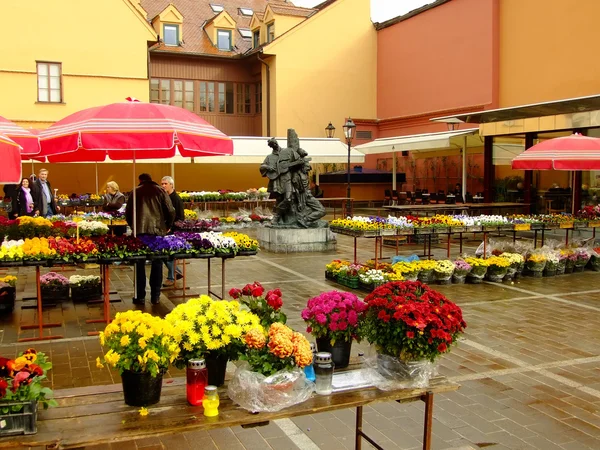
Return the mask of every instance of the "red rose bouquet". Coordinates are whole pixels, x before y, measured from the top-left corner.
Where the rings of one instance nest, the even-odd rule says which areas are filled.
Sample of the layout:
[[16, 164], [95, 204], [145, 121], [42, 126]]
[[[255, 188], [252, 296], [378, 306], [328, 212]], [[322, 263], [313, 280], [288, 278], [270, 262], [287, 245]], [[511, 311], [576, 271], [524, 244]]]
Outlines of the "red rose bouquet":
[[279, 322], [285, 324], [288, 318], [281, 310], [283, 303], [280, 289], [269, 290], [265, 295], [265, 290], [259, 282], [254, 282], [243, 287], [242, 289], [234, 288], [229, 291], [229, 295], [234, 299], [245, 305], [255, 314], [260, 318], [262, 326], [267, 330], [272, 323]]
[[364, 336], [370, 343], [375, 345], [379, 353], [406, 361], [428, 360], [432, 362], [440, 355], [449, 351], [451, 345], [455, 342], [466, 326], [461, 309], [440, 293], [419, 282], [390, 282], [377, 288], [365, 298], [367, 309], [361, 330]]

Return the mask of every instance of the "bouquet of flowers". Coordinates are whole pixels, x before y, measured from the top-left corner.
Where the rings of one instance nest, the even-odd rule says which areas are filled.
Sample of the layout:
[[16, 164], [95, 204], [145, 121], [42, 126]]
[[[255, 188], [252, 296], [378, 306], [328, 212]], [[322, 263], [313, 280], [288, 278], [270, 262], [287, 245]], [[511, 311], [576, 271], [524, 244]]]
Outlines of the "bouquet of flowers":
[[466, 276], [471, 270], [472, 266], [462, 259], [459, 259], [454, 262], [453, 282], [457, 284], [464, 284]]
[[455, 267], [452, 261], [446, 260], [440, 260], [442, 261], [437, 261], [436, 266], [434, 270], [435, 277], [439, 284], [449, 284], [455, 269]]
[[560, 252], [550, 250], [545, 253], [546, 259], [546, 264], [543, 272], [544, 276], [552, 276], [556, 275], [560, 261]]
[[533, 252], [526, 258], [526, 266], [528, 270], [532, 273], [534, 277], [541, 277], [544, 269], [546, 265], [546, 257], [544, 253], [540, 252]]
[[590, 251], [584, 247], [580, 247], [580, 248], [575, 249], [575, 253], [576, 257], [575, 266], [577, 268], [582, 268], [577, 270], [583, 270], [587, 264], [590, 259], [591, 255]]
[[131, 310], [117, 313], [114, 319], [99, 336], [101, 345], [108, 348], [107, 352], [96, 360], [97, 366], [101, 368], [104, 363], [119, 370], [120, 374], [126, 371], [137, 372], [148, 372], [154, 377], [165, 372], [178, 355], [180, 350], [175, 338], [176, 334], [173, 325], [165, 320], [137, 310]]
[[264, 295], [265, 290], [259, 282], [255, 282], [252, 284], [248, 284], [241, 289], [234, 288], [229, 291], [229, 294], [233, 299], [238, 300], [244, 305], [248, 307], [252, 313], [256, 314], [260, 319], [260, 323], [265, 329], [275, 322], [286, 323], [288, 317], [280, 310], [283, 304], [281, 291], [277, 288], [269, 291]]
[[314, 384], [308, 381], [302, 369], [311, 363], [313, 356], [310, 345], [303, 335], [293, 331], [285, 325], [275, 322], [269, 327], [267, 336], [260, 328], [250, 330], [243, 335], [246, 349], [242, 357], [245, 361], [236, 372], [228, 387], [228, 397], [244, 408], [254, 412], [276, 411], [304, 401], [310, 397], [314, 389]]
[[351, 342], [353, 339], [360, 340], [359, 327], [360, 321], [366, 308], [365, 303], [352, 293], [336, 291], [328, 291], [308, 300], [306, 308], [302, 311], [301, 316], [307, 324], [307, 332], [318, 338], [325, 338], [334, 346], [336, 341], [347, 342]]
[[410, 281], [416, 281], [420, 270], [420, 266], [418, 265], [418, 261], [414, 262], [397, 262], [392, 266], [396, 274], [401, 275], [405, 280]]
[[47, 373], [52, 367], [45, 354], [30, 348], [21, 353], [14, 359], [0, 357], [0, 412], [4, 414], [19, 413], [28, 407], [24, 404], [31, 401], [42, 405], [45, 410], [51, 406], [57, 406], [57, 402], [52, 398], [53, 392], [49, 387], [43, 385], [47, 377]]
[[490, 281], [501, 282], [506, 275], [509, 267], [511, 265], [508, 259], [498, 256], [492, 256], [487, 259], [488, 268], [487, 271], [487, 275]]
[[208, 296], [202, 295], [177, 306], [164, 318], [173, 327], [180, 350], [179, 356], [175, 361], [176, 368], [185, 368], [188, 360], [198, 358], [219, 357], [231, 360], [236, 360], [244, 349], [245, 345], [243, 339], [245, 333], [254, 328], [260, 328], [260, 319], [256, 314], [242, 310], [238, 301], [215, 301]]
[[471, 266], [471, 270], [467, 276], [470, 282], [476, 284], [481, 282], [487, 271], [488, 267], [487, 260], [480, 258], [470, 257], [465, 258], [465, 262]]
[[511, 264], [507, 270], [507, 275], [512, 278], [516, 273], [522, 271], [524, 264], [524, 260], [523, 256], [519, 253], [514, 253], [504, 252], [500, 254], [500, 258], [504, 258]]

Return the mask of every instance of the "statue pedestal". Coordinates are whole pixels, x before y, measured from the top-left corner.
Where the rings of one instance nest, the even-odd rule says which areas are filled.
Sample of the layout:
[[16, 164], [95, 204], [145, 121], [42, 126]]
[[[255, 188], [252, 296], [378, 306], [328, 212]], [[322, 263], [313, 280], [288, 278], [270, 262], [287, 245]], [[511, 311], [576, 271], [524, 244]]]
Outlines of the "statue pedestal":
[[336, 239], [334, 233], [328, 228], [316, 228], [300, 229], [260, 227], [257, 231], [257, 238], [261, 249], [276, 253], [311, 252], [327, 251], [336, 249]]

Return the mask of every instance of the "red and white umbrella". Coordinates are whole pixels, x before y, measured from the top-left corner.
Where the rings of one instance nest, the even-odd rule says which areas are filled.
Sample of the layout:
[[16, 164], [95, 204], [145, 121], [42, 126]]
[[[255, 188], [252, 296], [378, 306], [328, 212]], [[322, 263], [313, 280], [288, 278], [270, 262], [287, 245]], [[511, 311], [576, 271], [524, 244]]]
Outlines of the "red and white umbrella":
[[20, 183], [21, 179], [21, 153], [22, 147], [11, 139], [4, 135], [0, 134], [0, 183], [3, 184]]
[[577, 133], [573, 135], [551, 139], [538, 143], [517, 156], [512, 162], [512, 169], [531, 170], [565, 170], [569, 171], [590, 170], [600, 170], [600, 139], [586, 136]]
[[32, 132], [23, 128], [11, 121], [0, 116], [0, 134], [11, 139], [11, 140], [20, 145], [22, 154], [24, 159], [28, 159], [33, 155], [38, 155], [40, 152], [40, 146], [38, 136]]
[[126, 102], [117, 103], [86, 109], [67, 116], [40, 133], [42, 155], [48, 156], [49, 162], [71, 162], [104, 161], [107, 155], [111, 160], [123, 160], [161, 158], [166, 158], [178, 155], [189, 157], [220, 155], [229, 155], [233, 153], [233, 142], [229, 137], [192, 112], [175, 106], [142, 102], [131, 100]]

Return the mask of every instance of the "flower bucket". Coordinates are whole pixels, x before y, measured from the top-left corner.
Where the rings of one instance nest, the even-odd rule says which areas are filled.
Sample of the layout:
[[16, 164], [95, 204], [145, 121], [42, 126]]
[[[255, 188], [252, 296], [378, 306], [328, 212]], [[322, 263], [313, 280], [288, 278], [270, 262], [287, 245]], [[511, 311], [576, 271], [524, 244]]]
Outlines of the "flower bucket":
[[37, 433], [37, 401], [34, 400], [30, 401], [0, 401], [0, 436], [28, 435]]
[[373, 380], [376, 387], [383, 390], [388, 390], [402, 388], [419, 388], [428, 387], [430, 378], [435, 372], [435, 365], [427, 360], [409, 361], [404, 361], [399, 358], [377, 353], [375, 370], [378, 376]]
[[434, 280], [434, 276], [433, 269], [424, 269], [419, 272], [418, 276], [418, 280], [424, 283], [429, 284], [433, 282]]
[[225, 381], [226, 369], [229, 358], [219, 355], [215, 357], [213, 356], [205, 356], [206, 365], [208, 372], [208, 384], [213, 385], [218, 387], [223, 385]]
[[320, 352], [328, 352], [332, 354], [332, 358], [336, 369], [346, 368], [349, 364], [351, 351], [352, 341], [347, 342], [345, 341], [337, 340], [333, 346], [331, 345], [329, 337], [316, 338], [318, 350]]
[[457, 284], [465, 284], [466, 278], [467, 275], [459, 275], [453, 274], [452, 279], [452, 283]]
[[494, 282], [502, 282], [507, 273], [507, 268], [502, 268], [491, 266], [489, 266], [487, 271], [486, 276], [489, 281]]
[[71, 298], [74, 302], [81, 301], [86, 301], [90, 300], [97, 299], [102, 296], [102, 288], [100, 284], [96, 285], [72, 286], [71, 289]]
[[121, 375], [125, 403], [130, 406], [146, 406], [158, 403], [160, 399], [162, 384], [163, 374], [159, 373], [156, 377], [152, 377], [151, 372], [136, 372], [125, 370]]

